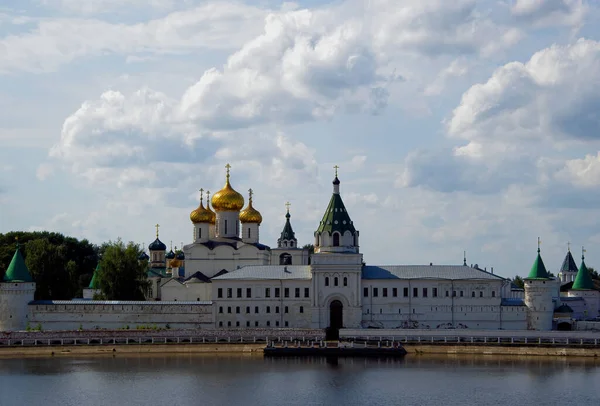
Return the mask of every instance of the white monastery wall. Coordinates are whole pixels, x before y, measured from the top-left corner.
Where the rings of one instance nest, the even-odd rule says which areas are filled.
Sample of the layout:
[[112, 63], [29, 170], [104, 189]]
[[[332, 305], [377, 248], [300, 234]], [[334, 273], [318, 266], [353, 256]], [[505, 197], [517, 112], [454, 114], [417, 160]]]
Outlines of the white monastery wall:
[[309, 328], [311, 316], [310, 307], [310, 280], [260, 280], [254, 281], [242, 280], [238, 281], [228, 280], [214, 280], [212, 284], [213, 304], [215, 327], [274, 327]]
[[25, 330], [29, 321], [28, 308], [28, 303], [32, 301], [34, 297], [35, 287], [35, 283], [25, 283], [21, 282], [17, 283], [0, 283], [0, 331], [10, 331]]
[[155, 326], [164, 328], [168, 325], [172, 329], [208, 328], [212, 327], [212, 312], [210, 302], [115, 302], [93, 301], [55, 301], [50, 304], [40, 304], [34, 303], [29, 305], [29, 323], [32, 328], [39, 326], [46, 330], [109, 329], [119, 329], [128, 327], [135, 330], [137, 326]]
[[162, 285], [161, 290], [161, 300], [166, 301], [210, 301], [212, 296], [212, 283], [181, 283], [176, 280], [172, 280]]

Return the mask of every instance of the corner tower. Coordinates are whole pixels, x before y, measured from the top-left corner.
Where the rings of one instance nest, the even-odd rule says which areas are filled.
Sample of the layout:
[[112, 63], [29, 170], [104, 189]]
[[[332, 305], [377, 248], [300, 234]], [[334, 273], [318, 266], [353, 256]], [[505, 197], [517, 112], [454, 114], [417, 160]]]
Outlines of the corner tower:
[[554, 284], [547, 271], [540, 254], [540, 240], [538, 237], [538, 245], [537, 256], [528, 276], [524, 279], [525, 297], [525, 304], [527, 307], [527, 324], [529, 330], [538, 330], [543, 331], [552, 330], [553, 313], [554, 309], [552, 297], [554, 289]]
[[579, 297], [584, 299], [585, 303], [585, 308], [583, 316], [584, 319], [596, 317], [599, 315], [600, 301], [600, 292], [595, 289], [593, 280], [592, 280], [591, 275], [585, 263], [585, 250], [582, 246], [582, 251], [581, 264], [573, 283], [572, 287], [568, 293], [568, 297]]
[[3, 283], [0, 283], [0, 331], [11, 331], [26, 330], [28, 319], [28, 304], [34, 300], [34, 296], [36, 285], [26, 265], [17, 242], [16, 250], [3, 278]]

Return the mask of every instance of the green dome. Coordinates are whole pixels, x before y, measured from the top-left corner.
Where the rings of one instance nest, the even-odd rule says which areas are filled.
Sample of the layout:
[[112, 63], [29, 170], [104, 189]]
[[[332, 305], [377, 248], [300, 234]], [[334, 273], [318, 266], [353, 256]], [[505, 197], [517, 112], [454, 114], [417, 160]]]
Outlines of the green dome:
[[538, 247], [538, 253], [535, 261], [531, 269], [529, 274], [526, 279], [550, 279], [549, 275], [544, 264], [540, 254], [540, 250]]
[[582, 255], [582, 261], [579, 269], [571, 289], [574, 290], [594, 290], [594, 284], [589, 271], [586, 265]]

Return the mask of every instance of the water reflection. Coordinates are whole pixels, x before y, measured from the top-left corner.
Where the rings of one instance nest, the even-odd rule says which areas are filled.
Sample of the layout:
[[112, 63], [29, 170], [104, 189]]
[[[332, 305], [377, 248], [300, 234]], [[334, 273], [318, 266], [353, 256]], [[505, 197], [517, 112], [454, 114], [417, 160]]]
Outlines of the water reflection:
[[117, 356], [0, 359], [0, 405], [7, 406], [28, 404], [61, 405], [79, 405], [128, 404], [221, 405], [236, 404], [270, 406], [275, 405], [316, 405], [339, 404], [350, 405], [383, 404], [480, 404], [561, 405], [565, 403], [594, 404], [600, 395], [595, 383], [600, 379], [600, 361], [590, 358], [468, 356], [464, 355], [442, 356], [410, 355], [404, 358], [264, 358], [260, 356], [236, 355], [222, 356], [202, 355]]

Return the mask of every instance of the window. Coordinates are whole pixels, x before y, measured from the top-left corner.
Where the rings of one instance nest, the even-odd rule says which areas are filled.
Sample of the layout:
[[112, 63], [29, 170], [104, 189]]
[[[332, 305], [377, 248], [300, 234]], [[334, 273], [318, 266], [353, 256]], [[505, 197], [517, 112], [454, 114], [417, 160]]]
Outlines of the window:
[[398, 295], [398, 290], [397, 288], [393, 288], [392, 291], [392, 293], [393, 297], [397, 297]]
[[309, 298], [310, 296], [310, 292], [309, 288], [305, 288], [304, 291], [304, 296], [305, 298]]
[[236, 308], [236, 314], [239, 314], [240, 312], [240, 308], [238, 305]]
[[343, 280], [343, 286], [346, 286], [344, 287], [348, 286], [348, 282], [347, 277], [344, 277]]
[[364, 297], [368, 297], [368, 287], [364, 287], [363, 290], [363, 295]]
[[279, 306], [276, 306], [275, 309], [275, 313], [277, 313], [277, 315], [280, 311], [280, 310]]
[[227, 234], [228, 232], [228, 224], [227, 220], [224, 220], [224, 234]]
[[382, 291], [383, 297], [387, 297], [388, 295], [388, 290], [387, 288], [383, 288]]
[[382, 308], [380, 308], [380, 314], [382, 314]]
[[285, 306], [284, 309], [284, 313], [287, 313], [285, 314], [289, 313], [289, 309], [288, 306]]
[[201, 239], [202, 237], [202, 230], [200, 227], [198, 230], [198, 238]]
[[460, 297], [463, 297], [464, 295], [464, 293], [461, 289], [460, 293]]
[[378, 297], [378, 288], [373, 288], [372, 296], [374, 297]]
[[406, 286], [403, 290], [403, 295], [404, 297], [408, 297], [409, 295], [409, 290]]
[[338, 246], [340, 245], [340, 237], [339, 233], [335, 232], [333, 235], [333, 246], [337, 247]]
[[285, 327], [288, 327], [289, 325], [288, 321], [285, 321], [284, 323]]
[[219, 323], [219, 327], [223, 327], [223, 323], [221, 320]]
[[231, 327], [231, 321], [228, 321], [227, 324], [228, 327]]
[[280, 296], [280, 288], [275, 288], [275, 298], [279, 298]]
[[265, 288], [265, 296], [266, 298], [270, 298], [270, 288]]
[[251, 237], [251, 229], [252, 228], [248, 227], [247, 232], [247, 238], [250, 239]]
[[432, 296], [435, 297], [439, 296], [438, 295], [438, 291], [437, 288], [433, 288]]
[[236, 321], [236, 327], [239, 327], [240, 326], [240, 322], [238, 321]]
[[413, 297], [418, 297], [418, 288], [413, 288]]
[[300, 288], [295, 288], [295, 297], [298, 298], [300, 297]]
[[473, 291], [472, 293], [472, 297], [475, 297], [475, 292]]
[[237, 288], [237, 298], [242, 298], [242, 288]]
[[325, 277], [325, 286], [329, 286], [329, 277]]
[[270, 313], [271, 311], [271, 310], [270, 306], [267, 306], [266, 309], [266, 313]]
[[250, 306], [246, 306], [246, 314], [249, 314], [250, 312]]
[[228, 307], [227, 309], [227, 313], [230, 314], [232, 313], [232, 311], [231, 307]]
[[227, 298], [232, 298], [232, 288], [227, 288]]
[[246, 298], [251, 298], [252, 294], [251, 293], [251, 288], [246, 288]]
[[250, 327], [250, 321], [246, 321], [246, 327]]
[[452, 296], [455, 297], [456, 297], [456, 291], [452, 291]]
[[255, 321], [255, 327], [258, 327], [259, 326], [259, 322], [257, 321]]
[[284, 296], [285, 298], [289, 298], [289, 288], [284, 288]]
[[219, 313], [223, 313], [223, 308], [221, 305], [219, 308]]
[[492, 291], [492, 297], [495, 297], [496, 296], [496, 292], [494, 291]]
[[334, 277], [334, 286], [338, 286], [338, 277]]
[[255, 306], [255, 314], [258, 314], [259, 312], [259, 307], [257, 306]]
[[223, 290], [222, 288], [218, 288], [218, 298], [222, 298], [223, 296]]
[[304, 313], [304, 307], [302, 306], [300, 306], [299, 311], [300, 313]]
[[428, 288], [423, 288], [423, 295], [421, 296], [425, 297], [428, 297]]
[[270, 321], [267, 321], [266, 324], [267, 327], [270, 327]]
[[279, 327], [279, 321], [276, 321], [275, 323], [276, 327]]
[[445, 296], [448, 297], [449, 297], [449, 292], [447, 289], [445, 292]]
[[480, 297], [483, 297], [483, 291], [480, 291]]

